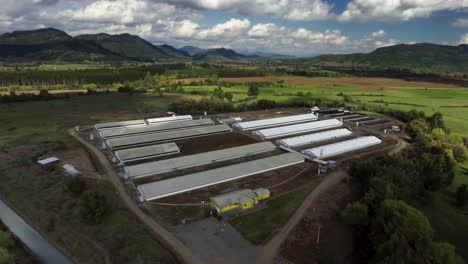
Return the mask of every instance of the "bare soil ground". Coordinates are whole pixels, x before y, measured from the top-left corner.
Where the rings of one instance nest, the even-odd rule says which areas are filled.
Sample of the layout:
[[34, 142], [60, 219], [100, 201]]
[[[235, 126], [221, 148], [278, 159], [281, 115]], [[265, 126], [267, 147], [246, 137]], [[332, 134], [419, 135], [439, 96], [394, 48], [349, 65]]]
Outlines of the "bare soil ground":
[[352, 231], [341, 222], [338, 213], [351, 200], [351, 192], [347, 184], [341, 182], [333, 188], [324, 193], [317, 199], [313, 203], [307, 210], [303, 218], [288, 236], [284, 242], [281, 249], [281, 254], [284, 258], [293, 263], [300, 264], [321, 263], [324, 261], [327, 263], [346, 263], [350, 258], [353, 252], [352, 243], [353, 238]]

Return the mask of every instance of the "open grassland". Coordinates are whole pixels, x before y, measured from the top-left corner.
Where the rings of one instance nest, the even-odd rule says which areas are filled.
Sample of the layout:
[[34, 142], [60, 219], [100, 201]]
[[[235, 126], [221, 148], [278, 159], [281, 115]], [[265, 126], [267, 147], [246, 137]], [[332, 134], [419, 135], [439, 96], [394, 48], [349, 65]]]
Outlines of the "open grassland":
[[[438, 112], [443, 113], [447, 125], [453, 132], [468, 135], [468, 88], [461, 87], [449, 84], [409, 81], [399, 79], [379, 78], [346, 77], [338, 78], [327, 78], [323, 77], [315, 78], [284, 76], [286, 77], [227, 78], [223, 79], [235, 82], [258, 81], [279, 81], [284, 80], [287, 85], [283, 87], [272, 86], [260, 88], [259, 99], [270, 99], [279, 102], [285, 101], [295, 98], [314, 101], [318, 99], [325, 99], [343, 101], [341, 94], [351, 95], [354, 105], [365, 104], [407, 111], [414, 109], [423, 111], [428, 115]], [[235, 102], [246, 100], [248, 88], [244, 83], [230, 87], [223, 87], [224, 91], [233, 93]], [[186, 91], [210, 91], [217, 86], [183, 86]]]
[[468, 259], [468, 245], [466, 241], [466, 236], [468, 233], [468, 208], [462, 209], [455, 206], [455, 193], [458, 186], [462, 184], [468, 184], [468, 162], [457, 166], [457, 173], [452, 186], [437, 192], [433, 196], [432, 203], [427, 207], [422, 209], [429, 219], [435, 231], [436, 238], [442, 241], [448, 241], [456, 247], [459, 254], [466, 260]]
[[14, 145], [47, 141], [62, 141], [69, 145], [71, 141], [67, 130], [77, 125], [91, 125], [100, 122], [135, 119], [145, 116], [149, 116], [159, 115], [167, 110], [169, 103], [187, 98], [189, 96], [181, 95], [167, 95], [162, 98], [151, 95], [143, 95], [137, 94], [130, 96], [126, 94], [111, 93], [88, 96], [75, 96], [70, 98], [70, 100], [60, 100], [42, 101], [7, 104], [0, 104], [0, 122], [3, 124], [0, 127], [0, 146], [9, 143]]

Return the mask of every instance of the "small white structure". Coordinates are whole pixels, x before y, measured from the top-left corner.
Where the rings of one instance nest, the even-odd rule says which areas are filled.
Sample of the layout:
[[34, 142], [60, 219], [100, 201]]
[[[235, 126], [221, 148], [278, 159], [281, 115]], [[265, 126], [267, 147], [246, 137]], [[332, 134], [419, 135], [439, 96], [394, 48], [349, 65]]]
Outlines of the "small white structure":
[[66, 174], [70, 176], [76, 176], [80, 174], [82, 173], [76, 169], [73, 165], [69, 164], [66, 164], [62, 166]]
[[43, 166], [49, 165], [55, 163], [59, 161], [60, 159], [54, 156], [51, 157], [37, 160], [37, 163]]

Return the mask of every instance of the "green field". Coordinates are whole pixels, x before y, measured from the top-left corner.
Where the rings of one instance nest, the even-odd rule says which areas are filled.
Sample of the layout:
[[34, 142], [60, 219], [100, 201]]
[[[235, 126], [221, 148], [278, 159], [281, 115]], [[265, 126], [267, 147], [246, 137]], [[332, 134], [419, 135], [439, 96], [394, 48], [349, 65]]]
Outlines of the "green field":
[[[438, 88], [390, 87], [383, 87], [372, 89], [367, 87], [361, 88], [357, 85], [353, 87], [351, 86], [324, 86], [301, 85], [297, 86], [290, 86], [282, 88], [274, 87], [270, 87], [260, 88], [260, 92], [259, 99], [270, 99], [279, 102], [287, 101], [292, 98], [298, 98], [315, 100], [319, 98], [342, 101], [344, 97], [337, 95], [340, 93], [352, 95], [353, 104], [358, 105], [362, 103], [407, 111], [414, 109], [423, 111], [428, 115], [437, 112], [443, 113], [447, 125], [453, 132], [468, 135], [468, 89], [464, 88]], [[234, 102], [247, 98], [247, 93], [248, 87], [244, 84], [231, 87], [223, 87], [223, 91], [233, 93], [234, 97]], [[184, 86], [184, 90], [189, 91], [210, 91], [218, 86]], [[437, 83], [433, 86], [437, 87]]]

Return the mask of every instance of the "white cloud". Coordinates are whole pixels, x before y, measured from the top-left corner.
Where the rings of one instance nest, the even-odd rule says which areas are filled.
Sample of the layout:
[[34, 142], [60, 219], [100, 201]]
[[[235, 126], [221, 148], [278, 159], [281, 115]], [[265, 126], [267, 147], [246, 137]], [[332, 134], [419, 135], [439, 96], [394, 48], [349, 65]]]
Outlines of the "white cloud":
[[468, 33], [463, 34], [460, 38], [459, 43], [460, 44], [468, 44]]
[[446, 10], [456, 10], [468, 7], [468, 0], [387, 0], [383, 1], [375, 0], [353, 0], [348, 3], [345, 11], [339, 16], [339, 20], [343, 22], [354, 21], [367, 21], [371, 20], [382, 21], [407, 21], [414, 18], [428, 17], [434, 12]]
[[468, 27], [468, 19], [460, 18], [459, 18], [454, 22], [451, 24], [455, 27]]
[[371, 33], [371, 37], [376, 38], [380, 38], [386, 35], [386, 32], [383, 30], [381, 29], [375, 32]]
[[287, 19], [290, 20], [321, 20], [329, 17], [332, 5], [322, 0], [165, 0], [166, 2], [187, 8], [210, 10], [218, 10], [229, 11], [241, 14], [242, 15], [253, 15]]

